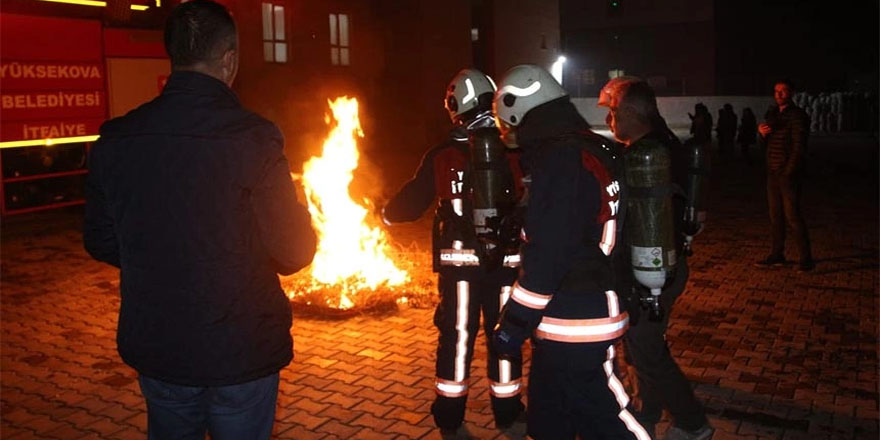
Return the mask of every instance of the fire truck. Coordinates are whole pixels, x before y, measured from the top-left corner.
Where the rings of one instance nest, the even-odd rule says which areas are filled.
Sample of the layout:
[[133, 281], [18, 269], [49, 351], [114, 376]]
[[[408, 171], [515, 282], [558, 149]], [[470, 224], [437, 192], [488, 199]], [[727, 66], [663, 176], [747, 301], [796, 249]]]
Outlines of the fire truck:
[[97, 139], [99, 125], [108, 118], [121, 115], [156, 96], [170, 72], [170, 66], [163, 47], [161, 29], [171, 5], [162, 5], [163, 0], [108, 1], [86, 0], [4, 0], [0, 21], [0, 177], [0, 215], [10, 215], [84, 203], [82, 190], [87, 169], [87, 154], [91, 143]]

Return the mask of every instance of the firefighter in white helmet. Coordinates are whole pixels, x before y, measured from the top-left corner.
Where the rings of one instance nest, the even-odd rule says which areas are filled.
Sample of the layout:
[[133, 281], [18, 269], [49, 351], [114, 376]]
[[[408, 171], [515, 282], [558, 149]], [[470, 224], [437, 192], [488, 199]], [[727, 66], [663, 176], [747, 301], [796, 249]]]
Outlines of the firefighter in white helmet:
[[[433, 317], [439, 332], [435, 384], [436, 398], [431, 409], [436, 424], [444, 434], [453, 435], [463, 423], [469, 386], [470, 368], [482, 310], [485, 334], [490, 335], [501, 308], [511, 290], [519, 262], [516, 205], [522, 190], [517, 153], [507, 150], [501, 141], [491, 115], [491, 100], [496, 87], [489, 77], [475, 69], [464, 69], [453, 78], [447, 88], [444, 104], [454, 125], [448, 139], [427, 152], [414, 176], [384, 207], [383, 216], [387, 224], [417, 220], [427, 211], [434, 199], [438, 200], [433, 231], [434, 270], [439, 274], [440, 303]], [[509, 427], [525, 409], [521, 401], [521, 359], [500, 360], [492, 351], [487, 362], [492, 407], [497, 427]]]
[[492, 105], [497, 124], [506, 140], [513, 132], [523, 155], [523, 165], [530, 177], [528, 210], [525, 219], [520, 274], [493, 335], [493, 348], [502, 356], [516, 356], [526, 338], [532, 337], [532, 360], [529, 378], [527, 428], [529, 437], [539, 440], [610, 438], [649, 440], [648, 434], [627, 409], [629, 399], [614, 372], [614, 342], [623, 336], [628, 324], [628, 315], [621, 307], [613, 287], [611, 255], [616, 243], [619, 194], [617, 151], [613, 143], [594, 133], [572, 104], [565, 90], [543, 68], [533, 65], [519, 65], [508, 71], [500, 82]]

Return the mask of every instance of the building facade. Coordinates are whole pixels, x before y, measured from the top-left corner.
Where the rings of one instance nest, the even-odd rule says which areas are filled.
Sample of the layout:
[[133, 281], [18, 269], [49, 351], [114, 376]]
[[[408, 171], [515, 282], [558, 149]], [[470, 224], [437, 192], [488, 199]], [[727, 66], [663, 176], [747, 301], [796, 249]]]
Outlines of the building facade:
[[[315, 1], [277, 0], [217, 0], [229, 8], [239, 28], [240, 71], [233, 87], [244, 105], [278, 124], [285, 136], [287, 156], [295, 173], [310, 156], [318, 154], [328, 130], [324, 120], [328, 101], [343, 95], [358, 97], [365, 138], [360, 141], [362, 157], [354, 195], [379, 197], [392, 191], [409, 177], [423, 152], [443, 139], [450, 127], [443, 103], [446, 84], [459, 69], [475, 66], [495, 76], [520, 63], [535, 63], [548, 67], [561, 56], [557, 2], [530, 1], [458, 0], [443, 2], [424, 0], [337, 0]], [[82, 203], [82, 184], [87, 168], [87, 151], [102, 121], [122, 114], [158, 95], [171, 69], [163, 47], [162, 30], [169, 11], [181, 0], [5, 0], [0, 21], [2, 48], [0, 52], [0, 93], [3, 105], [1, 149], [4, 214]], [[74, 72], [86, 68], [88, 79]], [[40, 77], [19, 78], [22, 72]]]
[[648, 0], [604, 0], [587, 2], [568, 0], [560, 0], [560, 31], [562, 35], [562, 46], [568, 60], [565, 78], [566, 88], [576, 97], [596, 97], [601, 87], [612, 77], [624, 74], [642, 76], [653, 86], [659, 95], [712, 95], [715, 91], [715, 21], [713, 1], [700, 0], [672, 0], [660, 2]]

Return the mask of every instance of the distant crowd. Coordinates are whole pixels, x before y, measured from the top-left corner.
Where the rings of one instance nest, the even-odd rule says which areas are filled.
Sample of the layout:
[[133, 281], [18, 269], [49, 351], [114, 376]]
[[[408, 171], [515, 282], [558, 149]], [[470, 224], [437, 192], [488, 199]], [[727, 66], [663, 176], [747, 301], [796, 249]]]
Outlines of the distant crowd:
[[867, 131], [876, 132], [878, 120], [877, 95], [872, 93], [864, 92], [839, 92], [814, 94], [802, 92], [794, 95], [793, 101], [797, 106], [805, 110], [810, 117], [810, 132]]

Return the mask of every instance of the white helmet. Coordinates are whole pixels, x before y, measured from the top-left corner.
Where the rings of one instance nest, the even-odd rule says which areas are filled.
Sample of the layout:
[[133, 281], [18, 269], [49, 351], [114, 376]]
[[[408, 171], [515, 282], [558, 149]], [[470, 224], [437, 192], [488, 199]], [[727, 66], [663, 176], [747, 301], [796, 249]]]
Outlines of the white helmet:
[[[494, 93], [496, 89], [495, 85], [491, 78], [483, 73], [475, 69], [463, 69], [451, 80], [447, 88], [444, 103], [445, 108], [449, 113], [450, 119], [457, 124], [464, 114], [485, 105], [487, 110], [489, 109], [491, 97]], [[487, 97], [482, 96], [489, 93]]]
[[503, 78], [493, 100], [493, 111], [497, 120], [511, 126], [519, 125], [527, 113], [537, 106], [568, 95], [559, 83], [544, 69], [536, 65], [525, 64], [514, 67], [507, 72]]

